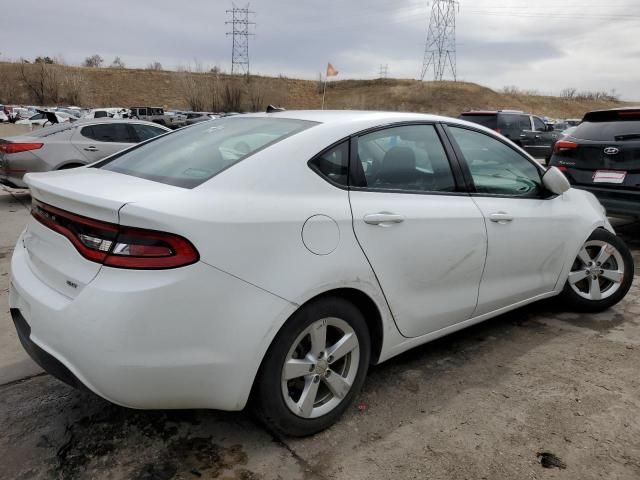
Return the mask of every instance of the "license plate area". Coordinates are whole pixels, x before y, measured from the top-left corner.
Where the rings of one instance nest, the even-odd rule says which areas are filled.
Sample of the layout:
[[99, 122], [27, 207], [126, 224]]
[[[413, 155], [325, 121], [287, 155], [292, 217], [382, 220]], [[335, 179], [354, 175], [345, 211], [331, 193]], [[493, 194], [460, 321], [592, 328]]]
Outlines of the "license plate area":
[[624, 183], [627, 173], [626, 171], [599, 170], [594, 173], [593, 178], [593, 183], [601, 183], [620, 184]]

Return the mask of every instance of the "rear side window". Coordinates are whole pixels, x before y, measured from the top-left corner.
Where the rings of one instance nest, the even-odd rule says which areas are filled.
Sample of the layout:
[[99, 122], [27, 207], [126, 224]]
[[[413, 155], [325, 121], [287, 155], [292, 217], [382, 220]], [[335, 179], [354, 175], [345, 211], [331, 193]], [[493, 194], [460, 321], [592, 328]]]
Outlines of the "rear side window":
[[239, 116], [198, 124], [162, 137], [100, 163], [95, 167], [186, 188], [196, 187], [229, 167], [253, 154], [286, 138], [313, 126], [317, 122], [281, 118], [243, 117]]
[[498, 119], [496, 114], [488, 114], [484, 115], [480, 114], [462, 114], [460, 117], [461, 119], [482, 125], [491, 129], [495, 129], [498, 128]]
[[133, 128], [137, 136], [138, 141], [144, 141], [155, 137], [162, 134], [166, 133], [166, 131], [160, 128], [154, 127], [149, 125], [139, 124], [131, 124], [131, 128]]
[[323, 177], [333, 182], [346, 187], [348, 183], [348, 172], [349, 142], [345, 141], [340, 144], [331, 148], [319, 155], [309, 162], [310, 167]]
[[636, 140], [640, 139], [640, 121], [633, 120], [633, 121], [592, 122], [584, 122], [579, 125], [571, 135], [573, 137], [579, 139], [595, 141], [615, 141]]
[[127, 124], [102, 124], [83, 127], [80, 133], [85, 137], [100, 142], [127, 143], [137, 143], [138, 140], [133, 135]]

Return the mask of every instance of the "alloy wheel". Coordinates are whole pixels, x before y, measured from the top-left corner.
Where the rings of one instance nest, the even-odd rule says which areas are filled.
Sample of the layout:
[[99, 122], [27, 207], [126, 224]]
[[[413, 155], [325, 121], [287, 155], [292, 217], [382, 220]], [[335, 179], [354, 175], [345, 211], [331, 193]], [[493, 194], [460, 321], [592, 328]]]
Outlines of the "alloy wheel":
[[607, 242], [599, 240], [589, 240], [583, 246], [574, 262], [570, 273], [568, 277], [568, 281], [573, 291], [583, 298], [594, 301], [599, 301], [607, 298], [614, 294], [621, 287], [625, 274], [625, 268], [622, 256], [616, 247]]
[[295, 415], [304, 418], [317, 418], [330, 412], [339, 405], [351, 389], [357, 375], [360, 358], [360, 346], [356, 333], [348, 323], [338, 318], [328, 317], [316, 321], [307, 327], [296, 339], [290, 349], [283, 365], [281, 377], [282, 392], [287, 406]]

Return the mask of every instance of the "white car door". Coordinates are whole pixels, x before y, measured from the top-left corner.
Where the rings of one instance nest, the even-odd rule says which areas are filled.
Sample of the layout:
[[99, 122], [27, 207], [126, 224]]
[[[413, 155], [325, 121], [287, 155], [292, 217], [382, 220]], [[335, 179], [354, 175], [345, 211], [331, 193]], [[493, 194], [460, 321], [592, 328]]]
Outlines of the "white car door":
[[382, 129], [359, 136], [351, 157], [353, 181], [350, 185], [350, 196], [355, 234], [377, 277], [400, 331], [407, 337], [417, 337], [468, 319], [474, 311], [486, 253], [486, 233], [482, 214], [468, 194], [457, 189], [454, 172], [434, 125], [405, 125]]
[[574, 252], [569, 251], [573, 225], [571, 207], [562, 197], [557, 197], [545, 191], [542, 185], [542, 172], [540, 167], [513, 147], [488, 134], [464, 127], [458, 127], [449, 125], [447, 131], [462, 161], [463, 168], [472, 181], [475, 192], [471, 196], [484, 214], [488, 238], [488, 248], [486, 264], [481, 282], [477, 308], [474, 317], [553, 291], [567, 258], [571, 258]]
[[129, 147], [137, 143], [137, 139], [133, 130], [128, 124], [124, 123], [113, 122], [113, 123], [94, 124], [78, 128], [74, 134], [71, 141], [74, 146], [82, 153], [89, 163], [97, 161], [117, 152]]

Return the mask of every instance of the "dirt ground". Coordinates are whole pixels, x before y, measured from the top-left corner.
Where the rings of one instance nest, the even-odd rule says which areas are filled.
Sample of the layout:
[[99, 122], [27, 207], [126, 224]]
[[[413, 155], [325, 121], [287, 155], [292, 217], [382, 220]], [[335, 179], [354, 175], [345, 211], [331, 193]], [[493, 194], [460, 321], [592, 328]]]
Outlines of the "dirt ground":
[[[115, 406], [91, 394], [79, 392], [36, 370], [25, 379], [18, 375], [0, 387], [0, 479], [6, 479], [235, 479], [640, 479], [640, 286], [637, 278], [626, 300], [610, 311], [595, 315], [577, 315], [549, 302], [529, 306], [416, 349], [371, 369], [363, 391], [346, 416], [330, 430], [308, 439], [275, 438], [252, 420], [249, 414], [206, 411], [136, 411]], [[14, 241], [27, 218], [28, 195], [0, 193], [0, 353], [16, 346], [7, 315], [8, 262]], [[617, 228], [634, 251], [636, 266], [640, 268], [640, 224], [618, 221]], [[15, 372], [15, 353], [12, 364], [0, 354], [0, 373]]]

